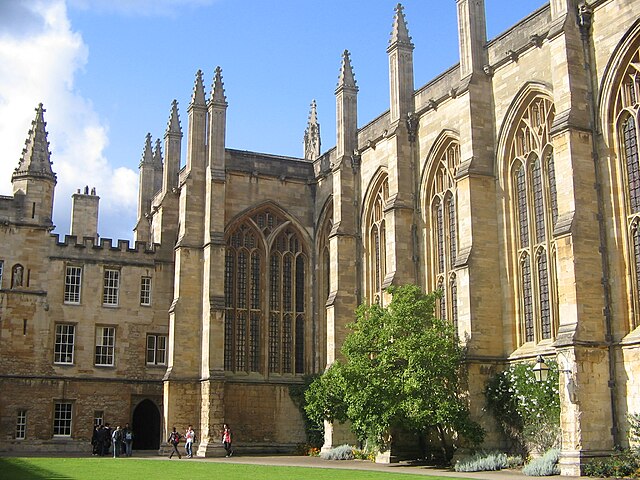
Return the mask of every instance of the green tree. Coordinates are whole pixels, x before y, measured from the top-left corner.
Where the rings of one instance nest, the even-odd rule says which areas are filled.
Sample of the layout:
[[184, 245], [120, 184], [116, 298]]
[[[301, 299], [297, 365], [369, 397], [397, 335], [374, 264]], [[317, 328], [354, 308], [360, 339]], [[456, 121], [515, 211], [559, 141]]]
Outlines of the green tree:
[[349, 325], [352, 331], [345, 339], [342, 350], [345, 361], [335, 363], [307, 390], [307, 412], [313, 417], [339, 421], [348, 420], [359, 439], [372, 441], [378, 448], [386, 448], [389, 432], [398, 429], [423, 433], [431, 429], [436, 429], [448, 456], [453, 451], [446, 441], [447, 433], [456, 433], [464, 436], [474, 444], [482, 441], [484, 433], [479, 425], [471, 420], [461, 386], [464, 352], [450, 323], [434, 316], [434, 309], [438, 293], [425, 294], [415, 285], [388, 288], [393, 298], [387, 307], [361, 305], [356, 312], [356, 322]]

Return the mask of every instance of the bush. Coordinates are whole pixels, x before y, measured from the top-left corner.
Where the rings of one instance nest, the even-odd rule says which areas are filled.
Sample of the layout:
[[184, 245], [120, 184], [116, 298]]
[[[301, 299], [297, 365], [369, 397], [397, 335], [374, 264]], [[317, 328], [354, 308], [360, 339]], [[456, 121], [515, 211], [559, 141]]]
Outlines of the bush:
[[352, 446], [344, 444], [346, 445], [341, 445], [325, 452], [320, 453], [320, 457], [326, 460], [350, 460], [354, 459], [354, 449]]
[[541, 457], [534, 459], [526, 465], [524, 467], [522, 471], [525, 475], [532, 476], [545, 476], [556, 475], [560, 473], [558, 465], [559, 453], [560, 453], [559, 449], [550, 449]]
[[470, 457], [457, 461], [453, 469], [458, 472], [494, 471], [503, 469], [508, 467], [508, 458], [506, 454], [501, 452], [480, 452]]
[[514, 455], [516, 456], [508, 456], [507, 459], [507, 467], [505, 468], [512, 469], [523, 467], [524, 461], [521, 455]]
[[638, 450], [626, 449], [620, 451], [608, 458], [601, 460], [596, 460], [591, 462], [585, 466], [584, 472], [586, 476], [597, 477], [614, 477], [618, 478], [625, 477], [640, 477], [640, 458]]

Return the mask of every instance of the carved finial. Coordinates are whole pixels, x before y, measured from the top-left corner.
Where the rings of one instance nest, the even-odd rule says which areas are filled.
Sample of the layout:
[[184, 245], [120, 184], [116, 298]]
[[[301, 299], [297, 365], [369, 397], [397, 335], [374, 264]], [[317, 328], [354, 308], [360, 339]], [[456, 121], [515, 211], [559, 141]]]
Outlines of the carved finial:
[[169, 134], [178, 134], [182, 135], [182, 133], [178, 109], [178, 102], [174, 99], [172, 103], [170, 115], [167, 126], [166, 133]]
[[152, 142], [152, 138], [150, 133], [147, 133], [145, 140], [145, 145], [141, 161], [141, 165], [144, 164], [149, 164], [153, 163], [154, 157], [153, 159]]
[[161, 165], [163, 160], [162, 156], [161, 141], [160, 139], [156, 139], [154, 152], [153, 153], [153, 162], [157, 165]]
[[212, 87], [210, 99], [210, 103], [213, 103], [221, 105], [227, 106], [227, 104], [224, 89], [224, 85], [222, 79], [222, 70], [218, 65], [215, 70], [214, 79], [212, 85]]
[[419, 122], [418, 116], [413, 112], [409, 112], [407, 115], [406, 123], [408, 134], [408, 140], [412, 143], [416, 140]]
[[206, 105], [204, 84], [203, 79], [203, 72], [199, 69], [196, 74], [196, 77], [193, 92], [192, 94], [190, 106], [198, 105], [199, 106], [204, 106]]
[[395, 8], [395, 13], [392, 28], [391, 37], [389, 41], [389, 48], [397, 46], [404, 46], [414, 48], [409, 35], [404, 13], [404, 8], [399, 2]]
[[316, 101], [313, 99], [310, 108], [307, 127], [304, 133], [304, 158], [308, 160], [314, 160], [320, 156], [320, 125], [317, 119], [317, 108]]
[[341, 68], [339, 78], [338, 87], [344, 87], [353, 88], [357, 89], [356, 83], [352, 67], [351, 65], [350, 54], [348, 50], [344, 50], [342, 58]]
[[28, 132], [28, 136], [19, 163], [12, 176], [12, 180], [22, 176], [34, 175], [47, 177], [56, 181], [56, 175], [53, 173], [51, 165], [48, 137], [44, 115], [45, 110], [42, 103], [39, 103], [36, 109], [36, 115], [34, 119], [31, 123], [31, 128]]

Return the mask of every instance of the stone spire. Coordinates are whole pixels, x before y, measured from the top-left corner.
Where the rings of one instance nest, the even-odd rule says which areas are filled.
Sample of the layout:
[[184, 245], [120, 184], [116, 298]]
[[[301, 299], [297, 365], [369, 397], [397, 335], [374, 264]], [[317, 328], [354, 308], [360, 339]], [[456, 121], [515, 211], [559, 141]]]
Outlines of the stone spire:
[[304, 134], [304, 158], [308, 160], [316, 160], [320, 155], [321, 142], [320, 139], [320, 125], [317, 119], [317, 107], [315, 99], [311, 103], [307, 127]]
[[336, 131], [337, 135], [336, 144], [336, 154], [339, 159], [345, 156], [351, 156], [357, 146], [357, 94], [358, 90], [351, 64], [349, 51], [345, 50], [342, 56], [342, 60], [339, 77], [339, 82], [335, 92], [336, 98]]
[[140, 164], [141, 167], [143, 164], [152, 164], [154, 160], [152, 145], [152, 138], [150, 133], [146, 134], [145, 144]]
[[205, 92], [203, 78], [203, 72], [199, 69], [196, 74], [196, 77], [190, 105], [191, 106], [195, 105], [204, 106], [206, 105]]
[[182, 132], [179, 115], [178, 108], [178, 102], [174, 99], [171, 106], [171, 110], [165, 134], [166, 135], [176, 134], [182, 136]]
[[47, 138], [46, 124], [43, 114], [45, 111], [41, 102], [36, 109], [36, 116], [31, 125], [18, 167], [14, 171], [11, 181], [26, 177], [32, 177], [47, 178], [53, 180], [56, 184], [56, 176], [52, 170], [50, 157], [49, 144]]
[[162, 146], [160, 138], [156, 139], [153, 155], [154, 181], [153, 186], [154, 190], [154, 194], [159, 191], [162, 187], [163, 177], [163, 161]]
[[411, 37], [409, 35], [404, 13], [404, 8], [399, 2], [395, 8], [395, 12], [391, 35], [389, 42], [389, 48], [398, 45], [402, 45], [408, 47], [413, 50], [414, 46], [411, 41]]
[[215, 70], [214, 78], [211, 91], [210, 102], [218, 105], [222, 105], [227, 106], [226, 98], [224, 90], [224, 85], [222, 79], [222, 70], [218, 65]]
[[167, 126], [164, 137], [164, 141], [165, 159], [163, 168], [162, 185], [163, 192], [167, 193], [178, 186], [178, 178], [180, 166], [182, 132], [180, 122], [178, 110], [178, 102], [174, 99], [171, 105], [171, 110]]
[[157, 165], [159, 164], [161, 165], [163, 161], [162, 151], [161, 144], [161, 140], [158, 138], [155, 143], [155, 147], [153, 153], [153, 163]]
[[389, 60], [390, 94], [390, 122], [393, 124], [397, 122], [406, 120], [408, 114], [414, 111], [413, 51], [414, 46], [409, 35], [402, 5], [398, 4], [395, 9], [392, 31], [387, 51]]
[[350, 54], [348, 50], [344, 50], [342, 57], [342, 61], [337, 89], [344, 88], [350, 88], [356, 91], [358, 90], [352, 68], [350, 58]]

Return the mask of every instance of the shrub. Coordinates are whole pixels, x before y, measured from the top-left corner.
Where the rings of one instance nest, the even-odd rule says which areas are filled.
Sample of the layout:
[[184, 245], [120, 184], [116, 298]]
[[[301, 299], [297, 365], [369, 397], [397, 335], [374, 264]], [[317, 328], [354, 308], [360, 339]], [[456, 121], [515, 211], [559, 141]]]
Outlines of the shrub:
[[558, 388], [558, 373], [556, 361], [547, 361], [550, 368], [547, 382], [537, 383], [534, 377], [531, 364], [524, 363], [512, 364], [505, 370], [492, 377], [487, 384], [485, 391], [487, 405], [505, 434], [509, 438], [516, 444], [517, 448], [526, 451], [545, 451], [559, 446], [560, 421], [560, 406]]
[[354, 449], [352, 446], [344, 444], [346, 445], [341, 445], [334, 448], [325, 452], [320, 453], [320, 457], [326, 460], [350, 460], [354, 459]]
[[545, 476], [556, 475], [560, 473], [558, 465], [559, 453], [560, 453], [559, 449], [550, 449], [541, 457], [534, 459], [526, 465], [524, 467], [522, 471], [525, 475], [532, 476]]
[[457, 461], [454, 467], [455, 471], [460, 472], [493, 471], [507, 468], [508, 464], [508, 458], [506, 454], [501, 452], [480, 452], [470, 457]]
[[514, 455], [516, 456], [508, 456], [507, 459], [507, 467], [505, 468], [512, 469], [522, 467], [524, 463], [522, 456], [518, 455]]
[[593, 461], [586, 465], [584, 470], [585, 476], [598, 477], [614, 477], [618, 478], [625, 477], [640, 477], [640, 458], [638, 450], [624, 449], [605, 459]]

